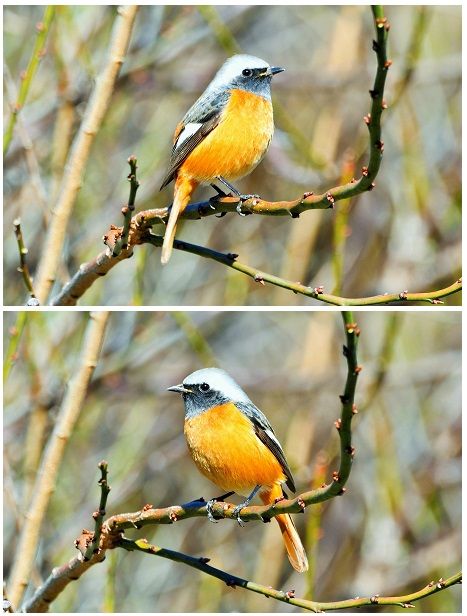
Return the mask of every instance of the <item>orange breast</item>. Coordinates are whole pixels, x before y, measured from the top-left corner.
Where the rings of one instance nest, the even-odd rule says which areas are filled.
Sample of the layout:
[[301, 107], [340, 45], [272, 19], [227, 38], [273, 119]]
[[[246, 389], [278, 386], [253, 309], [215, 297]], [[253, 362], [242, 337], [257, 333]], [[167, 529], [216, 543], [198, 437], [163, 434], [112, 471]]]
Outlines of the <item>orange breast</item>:
[[272, 103], [262, 97], [242, 90], [235, 89], [231, 91], [229, 101], [222, 113], [222, 118], [219, 124], [195, 149], [187, 158], [181, 167], [181, 171], [202, 182], [208, 182], [218, 176], [222, 176], [228, 180], [234, 180], [250, 173], [262, 159], [271, 140], [274, 131]]
[[259, 440], [249, 419], [236, 408], [234, 404], [228, 403], [206, 411], [195, 417], [186, 420], [184, 430], [190, 452], [199, 470], [223, 491], [231, 491], [248, 496], [256, 485], [262, 485], [270, 490], [272, 485], [285, 480], [281, 466], [269, 449]]

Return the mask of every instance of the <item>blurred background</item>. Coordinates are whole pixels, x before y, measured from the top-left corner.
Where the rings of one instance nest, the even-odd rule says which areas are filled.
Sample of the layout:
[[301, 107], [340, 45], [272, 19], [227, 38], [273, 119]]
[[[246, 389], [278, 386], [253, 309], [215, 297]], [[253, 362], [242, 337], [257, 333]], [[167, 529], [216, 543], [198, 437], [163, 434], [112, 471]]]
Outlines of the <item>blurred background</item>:
[[[286, 590], [294, 588], [297, 596], [326, 601], [376, 594], [404, 594], [459, 571], [461, 559], [461, 315], [457, 312], [356, 312], [360, 328], [359, 363], [363, 366], [355, 398], [359, 411], [352, 425], [356, 457], [345, 495], [311, 508], [295, 518], [309, 556], [310, 572], [299, 576], [288, 564], [276, 524], [248, 523], [244, 529], [227, 520], [214, 525], [201, 518], [126, 533], [190, 555], [210, 557], [212, 565], [263, 584]], [[76, 553], [72, 542], [84, 528], [90, 528], [99, 497], [97, 462], [104, 458], [109, 462], [111, 491], [106, 514], [140, 510], [147, 503], [162, 507], [217, 495], [219, 491], [198, 473], [188, 453], [183, 434], [183, 401], [167, 389], [195, 369], [216, 365], [228, 370], [269, 418], [285, 450], [299, 493], [328, 481], [338, 464], [339, 440], [333, 423], [340, 414], [340, 396], [347, 375], [342, 349], [344, 337], [341, 315], [331, 311], [318, 313], [255, 312], [111, 313], [103, 350], [80, 417], [66, 450], [46, 517], [32, 581], [34, 586]], [[75, 373], [88, 317], [87, 313], [10, 313], [5, 313], [4, 462], [4, 565], [7, 576], [44, 443], [50, 433], [69, 379]], [[76, 582], [69, 585], [51, 607], [55, 612], [288, 612], [294, 608], [239, 589], [235, 590], [190, 568], [161, 559], [118, 550]], [[415, 612], [460, 612], [461, 590], [457, 585], [415, 604]], [[378, 607], [374, 610], [393, 612], [401, 608]]]
[[[227, 57], [238, 51], [254, 54], [287, 69], [273, 81], [276, 133], [265, 160], [250, 176], [238, 182], [238, 189], [271, 200], [295, 199], [306, 191], [322, 192], [359, 174], [368, 159], [368, 134], [362, 118], [369, 110], [376, 60], [370, 45], [374, 36], [371, 8], [364, 6], [141, 6], [128, 52], [104, 123], [94, 142], [83, 183], [68, 231], [56, 292], [80, 265], [103, 250], [102, 237], [111, 223], [121, 225], [120, 209], [129, 196], [127, 156], [137, 155], [141, 185], [137, 199], [137, 210], [170, 204], [173, 187], [158, 191], [168, 163], [173, 129]], [[387, 292], [434, 290], [452, 284], [460, 274], [461, 126], [461, 6], [390, 6], [385, 10], [390, 23], [389, 56], [392, 60], [385, 96], [389, 109], [383, 114], [384, 159], [374, 190], [328, 210], [303, 213], [299, 219], [229, 215], [221, 220], [212, 217], [180, 226], [178, 237], [225, 252], [238, 252], [241, 261], [276, 275], [351, 297]], [[55, 203], [67, 155], [108, 48], [116, 7], [94, 6], [57, 6], [45, 56], [33, 81], [4, 164], [4, 296], [6, 304], [24, 304], [25, 291], [20, 277], [12, 221], [21, 215], [31, 271], [36, 269], [50, 212]], [[193, 255], [176, 253], [167, 268], [161, 268], [158, 249], [138, 246], [134, 258], [118, 265], [108, 276], [94, 284], [81, 302], [86, 305], [309, 305], [317, 302], [282, 289], [259, 285], [241, 274]], [[35, 24], [43, 18], [44, 6], [9, 6], [4, 8], [5, 119], [34, 46]], [[212, 196], [212, 189], [198, 189], [196, 200]], [[446, 299], [449, 304], [460, 303], [460, 295]]]

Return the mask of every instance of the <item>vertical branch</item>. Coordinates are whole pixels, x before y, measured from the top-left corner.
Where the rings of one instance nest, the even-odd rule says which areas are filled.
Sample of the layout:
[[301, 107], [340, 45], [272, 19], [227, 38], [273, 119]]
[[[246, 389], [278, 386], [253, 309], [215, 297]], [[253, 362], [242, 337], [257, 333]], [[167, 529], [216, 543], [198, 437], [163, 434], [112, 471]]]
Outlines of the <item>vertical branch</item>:
[[[332, 261], [334, 277], [334, 285], [333, 294], [341, 294], [344, 268], [344, 254], [348, 232], [347, 226], [351, 200], [346, 198], [342, 202], [340, 207], [336, 210], [333, 223], [333, 254]], [[344, 183], [350, 182], [355, 173], [355, 157], [353, 152], [348, 152], [344, 161], [341, 177], [341, 182]]]
[[24, 283], [29, 293], [31, 299], [35, 298], [32, 280], [26, 258], [28, 251], [27, 247], [25, 245], [22, 233], [21, 226], [21, 222], [19, 218], [16, 218], [13, 223], [19, 252], [20, 261], [20, 265], [18, 268], [18, 270], [22, 275]]
[[99, 553], [99, 546], [102, 529], [102, 526], [106, 512], [107, 497], [111, 489], [107, 482], [108, 472], [108, 463], [104, 460], [99, 463], [98, 466], [101, 472], [101, 477], [98, 483], [101, 488], [101, 496], [98, 510], [93, 513], [93, 517], [95, 520], [95, 529], [93, 538], [86, 550], [84, 556], [84, 560], [89, 560], [93, 554]]
[[25, 105], [31, 84], [40, 62], [45, 53], [45, 45], [55, 11], [55, 6], [46, 6], [44, 13], [43, 21], [36, 24], [37, 35], [33, 51], [26, 70], [21, 76], [22, 80], [17, 100], [12, 109], [7, 129], [4, 135], [3, 144], [3, 155], [5, 156], [11, 142], [18, 114]]
[[[343, 352], [347, 362], [348, 369], [346, 382], [343, 395], [340, 396], [342, 407], [341, 418], [337, 421], [336, 426], [339, 431], [340, 437], [341, 459], [338, 474], [334, 476], [334, 481], [341, 483], [345, 483], [349, 477], [353, 460], [355, 450], [352, 446], [351, 441], [351, 422], [354, 415], [358, 412], [354, 403], [357, 380], [361, 369], [357, 362], [357, 355], [358, 337], [361, 331], [353, 320], [353, 314], [347, 311], [343, 311], [342, 316], [344, 323], [346, 339], [346, 344], [343, 348]], [[345, 487], [341, 489], [345, 492]]]
[[122, 250], [128, 248], [128, 241], [132, 216], [135, 209], [135, 203], [136, 195], [139, 185], [136, 174], [137, 168], [137, 158], [133, 155], [128, 158], [128, 163], [130, 166], [130, 173], [127, 179], [130, 183], [130, 192], [127, 205], [122, 208], [122, 212], [124, 219], [124, 223], [121, 236], [115, 244], [112, 254], [114, 257], [119, 256]]
[[91, 313], [76, 373], [72, 379], [56, 420], [56, 425], [45, 450], [34, 488], [32, 500], [20, 536], [10, 578], [8, 596], [13, 606], [18, 608], [25, 590], [30, 580], [30, 575], [37, 549], [43, 520], [49, 504], [50, 498], [54, 491], [58, 473], [65, 448], [81, 412], [88, 387], [99, 357], [109, 313], [105, 312]]
[[45, 304], [51, 288], [55, 280], [56, 272], [59, 264], [67, 226], [80, 188], [90, 153], [91, 146], [108, 109], [115, 82], [126, 53], [138, 7], [133, 5], [125, 7], [120, 7], [115, 22], [107, 61], [103, 70], [97, 79], [95, 88], [87, 107], [84, 118], [70, 152], [57, 203], [52, 213], [50, 225], [38, 268], [36, 288], [37, 296], [41, 304]]

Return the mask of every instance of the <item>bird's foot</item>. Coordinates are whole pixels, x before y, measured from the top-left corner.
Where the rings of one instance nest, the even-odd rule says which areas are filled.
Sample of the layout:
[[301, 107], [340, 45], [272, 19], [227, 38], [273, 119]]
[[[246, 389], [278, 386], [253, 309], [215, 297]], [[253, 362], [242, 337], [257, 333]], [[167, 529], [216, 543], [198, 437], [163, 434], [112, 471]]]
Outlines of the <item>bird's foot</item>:
[[224, 494], [218, 497], [213, 498], [208, 501], [206, 507], [209, 521], [215, 523], [219, 522], [215, 518], [213, 514], [212, 508], [214, 504], [218, 502], [222, 502], [227, 498], [233, 495], [235, 493], [232, 491], [229, 492]]
[[215, 518], [213, 514], [212, 508], [215, 503], [218, 502], [217, 499], [212, 499], [207, 502], [206, 507], [208, 520], [213, 523], [217, 523], [219, 521], [215, 519]]
[[252, 199], [258, 199], [262, 198], [258, 195], [254, 194], [248, 194], [244, 195], [239, 195], [239, 199], [240, 199], [236, 208], [237, 213], [241, 216], [246, 216], [252, 212], [247, 211], [243, 212], [242, 210], [242, 206], [244, 202], [249, 200]]
[[246, 525], [243, 521], [240, 516], [240, 513], [243, 508], [249, 504], [248, 502], [244, 502], [235, 507], [235, 508], [233, 512], [236, 517], [239, 526], [243, 527]]

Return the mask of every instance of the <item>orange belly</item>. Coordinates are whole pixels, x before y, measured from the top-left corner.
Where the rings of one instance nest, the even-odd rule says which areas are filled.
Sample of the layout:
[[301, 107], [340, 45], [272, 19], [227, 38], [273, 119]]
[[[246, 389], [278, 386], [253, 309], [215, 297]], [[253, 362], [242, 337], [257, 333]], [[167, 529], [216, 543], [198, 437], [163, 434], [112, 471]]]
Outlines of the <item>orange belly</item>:
[[235, 180], [251, 172], [262, 159], [268, 147], [274, 131], [272, 103], [262, 97], [242, 90], [231, 90], [230, 98], [222, 114], [222, 118], [219, 124], [194, 150], [187, 158], [180, 168], [181, 172], [200, 181], [209, 183], [214, 177], [221, 176], [229, 180]]
[[234, 404], [228, 403], [203, 412], [197, 416], [186, 420], [184, 430], [190, 452], [197, 467], [211, 481], [224, 491], [233, 491], [241, 495], [249, 495], [256, 485], [262, 485], [268, 492], [276, 484], [286, 479], [279, 463], [270, 450], [259, 440], [249, 419], [236, 408]]

